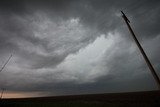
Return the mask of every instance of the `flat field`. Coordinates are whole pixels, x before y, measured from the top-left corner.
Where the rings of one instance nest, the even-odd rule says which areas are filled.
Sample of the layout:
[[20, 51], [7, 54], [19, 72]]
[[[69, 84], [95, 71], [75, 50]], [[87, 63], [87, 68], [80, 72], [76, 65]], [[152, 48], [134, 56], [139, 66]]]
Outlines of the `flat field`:
[[147, 91], [145, 92], [137, 92], [119, 93], [113, 93], [95, 94], [77, 95], [59, 96], [47, 97], [29, 98], [5, 99], [1, 99], [0, 102], [0, 107], [160, 107], [160, 91]]

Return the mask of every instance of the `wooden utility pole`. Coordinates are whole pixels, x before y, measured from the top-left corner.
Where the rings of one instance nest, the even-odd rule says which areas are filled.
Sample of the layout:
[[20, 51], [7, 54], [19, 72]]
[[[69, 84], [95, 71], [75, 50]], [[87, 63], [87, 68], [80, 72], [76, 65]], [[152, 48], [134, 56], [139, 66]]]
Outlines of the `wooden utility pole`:
[[0, 70], [1, 73], [2, 71], [5, 67], [11, 58], [12, 56], [12, 54], [11, 54], [8, 59], [5, 63]]
[[3, 97], [3, 94], [5, 89], [2, 89], [0, 99], [4, 98]]
[[146, 63], [148, 66], [157, 84], [159, 91], [160, 89], [160, 80], [158, 76], [155, 71], [155, 70], [152, 65], [146, 54], [143, 49], [138, 40], [131, 27], [129, 23], [130, 23], [130, 22], [126, 16], [123, 12], [124, 11], [121, 11], [122, 15], [123, 18], [126, 23], [129, 30], [132, 35], [132, 36], [140, 51], [143, 56], [143, 57], [146, 62]]

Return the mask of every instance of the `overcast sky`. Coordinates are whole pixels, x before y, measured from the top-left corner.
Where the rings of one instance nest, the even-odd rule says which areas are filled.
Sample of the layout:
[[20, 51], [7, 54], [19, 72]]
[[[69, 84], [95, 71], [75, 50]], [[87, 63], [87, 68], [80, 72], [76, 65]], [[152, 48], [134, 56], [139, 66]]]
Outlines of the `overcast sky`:
[[157, 89], [155, 82], [138, 49], [133, 40], [123, 19], [122, 19], [120, 11], [122, 10], [126, 13], [137, 36], [159, 76], [160, 76], [160, 16], [160, 0], [80, 0], [2, 0], [0, 2], [0, 67], [4, 64], [10, 55], [13, 54], [13, 57], [5, 68], [0, 74], [0, 88], [5, 88], [7, 92], [15, 95], [22, 92], [23, 98], [29, 94], [32, 96], [51, 95], [81, 94], [90, 93], [100, 93], [121, 92], [155, 90]]

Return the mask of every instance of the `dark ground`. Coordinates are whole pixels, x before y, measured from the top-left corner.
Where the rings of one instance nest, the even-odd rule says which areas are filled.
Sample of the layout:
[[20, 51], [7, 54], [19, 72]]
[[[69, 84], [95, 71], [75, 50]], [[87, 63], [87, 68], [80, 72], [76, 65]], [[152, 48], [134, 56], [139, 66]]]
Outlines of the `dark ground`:
[[79, 95], [62, 96], [46, 97], [32, 98], [6, 99], [1, 99], [0, 102], [0, 107], [160, 107], [160, 91], [148, 91], [146, 92], [138, 92], [120, 93], [115, 93], [97, 94]]

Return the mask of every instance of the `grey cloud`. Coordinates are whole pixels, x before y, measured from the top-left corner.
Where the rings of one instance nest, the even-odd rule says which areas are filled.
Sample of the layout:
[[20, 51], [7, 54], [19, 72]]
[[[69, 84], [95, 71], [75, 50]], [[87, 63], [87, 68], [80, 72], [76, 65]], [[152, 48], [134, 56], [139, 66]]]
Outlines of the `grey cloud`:
[[[83, 0], [79, 1], [75, 0], [32, 0], [31, 1], [25, 0], [21, 0], [5, 1], [0, 1], [0, 53], [1, 65], [10, 54], [10, 53], [14, 52], [14, 57], [4, 72], [1, 74], [0, 83], [9, 90], [20, 91], [37, 91], [35, 90], [47, 91], [53, 94], [72, 94], [87, 93], [91, 92], [95, 93], [102, 92], [130, 91], [139, 90], [146, 90], [157, 89], [151, 77], [149, 75], [149, 71], [144, 63], [143, 59], [131, 38], [126, 26], [120, 15], [120, 10], [124, 10], [131, 21], [131, 23], [143, 46], [157, 71], [160, 68], [159, 63], [159, 45], [158, 45], [160, 30], [159, 20], [160, 15], [159, 0], [152, 1], [146, 0], [123, 0], [119, 1], [107, 0]], [[105, 64], [99, 67], [104, 68], [109, 74], [96, 78], [96, 81], [87, 83], [80, 84], [72, 80], [61, 81], [57, 76], [63, 76], [63, 73], [68, 71], [54, 71], [56, 67], [65, 61], [68, 56], [79, 53], [79, 50], [83, 49], [94, 41], [99, 36], [102, 34], [106, 34], [109, 32], [113, 33], [118, 31], [121, 35], [122, 41], [118, 42], [105, 52], [103, 58], [105, 59], [99, 64]], [[107, 71], [106, 67], [111, 68]], [[74, 25], [73, 23], [78, 23]]]

